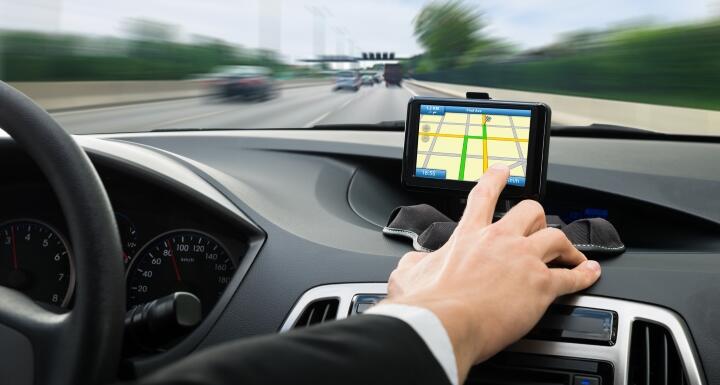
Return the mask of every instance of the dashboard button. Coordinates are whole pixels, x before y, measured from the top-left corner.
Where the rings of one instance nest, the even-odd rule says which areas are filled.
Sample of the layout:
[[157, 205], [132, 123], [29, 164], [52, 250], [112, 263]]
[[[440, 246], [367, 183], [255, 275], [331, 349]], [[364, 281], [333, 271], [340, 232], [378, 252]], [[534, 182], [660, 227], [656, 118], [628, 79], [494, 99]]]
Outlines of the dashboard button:
[[379, 294], [361, 294], [353, 297], [351, 309], [350, 314], [362, 314], [370, 308], [385, 298], [385, 295]]
[[573, 384], [576, 385], [601, 385], [601, 381], [599, 377], [591, 376], [587, 376], [575, 375]]
[[361, 314], [363, 313], [373, 306], [375, 305], [372, 303], [358, 303], [356, 309], [356, 313]]

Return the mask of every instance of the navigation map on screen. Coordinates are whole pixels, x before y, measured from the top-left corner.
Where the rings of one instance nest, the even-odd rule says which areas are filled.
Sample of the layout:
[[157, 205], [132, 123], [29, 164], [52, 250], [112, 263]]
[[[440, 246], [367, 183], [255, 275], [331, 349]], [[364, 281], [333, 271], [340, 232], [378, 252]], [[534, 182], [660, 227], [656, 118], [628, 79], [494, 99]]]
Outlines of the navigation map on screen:
[[420, 108], [420, 112], [417, 153], [415, 176], [423, 178], [469, 181], [477, 181], [487, 168], [496, 163], [504, 163], [510, 168], [511, 174], [507, 184], [524, 187], [527, 168], [527, 156], [531, 114], [530, 110], [431, 105], [422, 104]]

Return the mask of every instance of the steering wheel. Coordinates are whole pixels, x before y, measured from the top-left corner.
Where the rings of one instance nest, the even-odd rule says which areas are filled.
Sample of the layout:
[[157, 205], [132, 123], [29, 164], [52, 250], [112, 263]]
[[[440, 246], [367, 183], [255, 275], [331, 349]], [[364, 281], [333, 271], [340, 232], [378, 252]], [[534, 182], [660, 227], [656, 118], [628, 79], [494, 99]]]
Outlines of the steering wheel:
[[33, 160], [44, 174], [57, 197], [68, 226], [73, 253], [77, 285], [73, 309], [65, 314], [58, 314], [44, 308], [20, 292], [0, 286], [0, 382], [10, 381], [14, 384], [45, 384], [60, 385], [105, 383], [115, 378], [121, 350], [125, 302], [121, 245], [118, 231], [109, 199], [99, 176], [85, 153], [65, 130], [45, 111], [20, 92], [0, 81], [0, 125]]

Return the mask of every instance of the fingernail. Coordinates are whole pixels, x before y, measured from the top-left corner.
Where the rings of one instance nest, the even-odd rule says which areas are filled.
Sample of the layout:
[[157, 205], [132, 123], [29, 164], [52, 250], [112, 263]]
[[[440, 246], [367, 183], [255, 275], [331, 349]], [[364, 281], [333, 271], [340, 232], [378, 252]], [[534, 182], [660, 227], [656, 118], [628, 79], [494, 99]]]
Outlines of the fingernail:
[[508, 170], [509, 168], [506, 164], [500, 163], [495, 163], [490, 166], [491, 169], [500, 170]]
[[599, 263], [597, 261], [593, 260], [589, 260], [585, 262], [585, 268], [592, 271], [599, 272], [600, 272], [601, 268]]

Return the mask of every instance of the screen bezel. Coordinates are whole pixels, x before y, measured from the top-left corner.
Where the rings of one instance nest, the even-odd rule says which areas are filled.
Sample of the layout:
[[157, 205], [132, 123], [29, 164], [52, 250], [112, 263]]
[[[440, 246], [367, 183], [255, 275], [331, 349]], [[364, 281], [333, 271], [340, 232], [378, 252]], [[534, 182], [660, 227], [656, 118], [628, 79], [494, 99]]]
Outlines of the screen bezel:
[[548, 129], [550, 122], [550, 110], [548, 106], [542, 103], [515, 102], [503, 101], [424, 97], [412, 97], [408, 103], [403, 160], [402, 183], [407, 188], [417, 190], [440, 190], [451, 192], [467, 193], [475, 186], [475, 182], [424, 178], [415, 176], [415, 172], [417, 160], [417, 143], [419, 131], [420, 105], [433, 105], [527, 110], [531, 110], [530, 133], [528, 144], [528, 160], [525, 187], [507, 185], [501, 194], [501, 198], [510, 199], [521, 198], [540, 199], [544, 193], [546, 181], [547, 155], [549, 140]]

